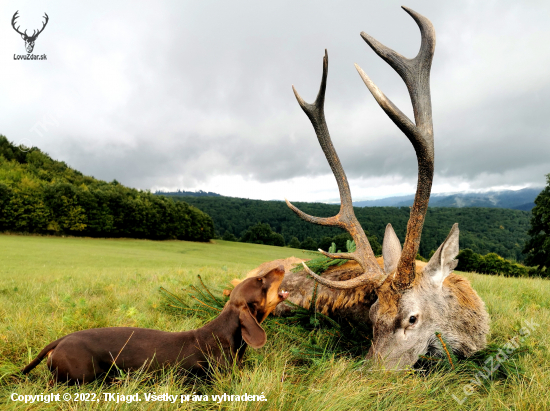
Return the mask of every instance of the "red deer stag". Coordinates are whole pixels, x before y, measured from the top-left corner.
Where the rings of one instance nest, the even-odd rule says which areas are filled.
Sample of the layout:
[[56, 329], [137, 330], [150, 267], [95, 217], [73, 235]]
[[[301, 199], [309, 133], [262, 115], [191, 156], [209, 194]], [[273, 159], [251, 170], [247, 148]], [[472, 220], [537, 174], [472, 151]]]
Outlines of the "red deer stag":
[[[337, 216], [326, 218], [313, 217], [299, 210], [287, 200], [287, 205], [301, 218], [312, 223], [343, 228], [350, 233], [356, 244], [356, 252], [331, 254], [320, 250], [326, 257], [354, 260], [339, 267], [333, 267], [321, 276], [314, 274], [304, 262], [304, 271], [320, 283], [316, 307], [321, 312], [338, 317], [346, 317], [371, 323], [373, 327], [373, 343], [367, 356], [389, 368], [412, 366], [421, 354], [444, 355], [435, 333], [440, 332], [454, 353], [460, 356], [467, 356], [485, 347], [489, 321], [483, 302], [465, 279], [453, 273], [457, 263], [455, 258], [459, 251], [459, 236], [458, 223], [453, 226], [448, 236], [435, 253], [423, 270], [417, 270], [415, 262], [430, 195], [434, 171], [434, 142], [429, 81], [431, 65], [435, 47], [435, 32], [430, 20], [410, 9], [402, 7], [419, 25], [421, 36], [421, 46], [418, 55], [412, 59], [408, 59], [383, 45], [364, 32], [360, 34], [368, 45], [400, 75], [407, 87], [414, 111], [414, 123], [381, 92], [360, 67], [355, 65], [365, 84], [383, 110], [412, 143], [416, 153], [418, 164], [418, 178], [417, 189], [409, 220], [403, 249], [391, 225], [387, 225], [383, 246], [383, 269], [378, 265], [366, 235], [354, 214], [350, 190], [345, 173], [331, 140], [325, 119], [324, 106], [328, 67], [328, 57], [325, 50], [323, 62], [323, 74], [319, 92], [313, 104], [306, 103], [293, 87], [298, 102], [311, 121], [323, 151], [337, 181], [342, 206]], [[300, 273], [287, 273], [281, 287], [290, 292], [289, 300], [307, 308], [310, 304], [314, 281]], [[276, 312], [282, 316], [288, 308], [281, 304]]]

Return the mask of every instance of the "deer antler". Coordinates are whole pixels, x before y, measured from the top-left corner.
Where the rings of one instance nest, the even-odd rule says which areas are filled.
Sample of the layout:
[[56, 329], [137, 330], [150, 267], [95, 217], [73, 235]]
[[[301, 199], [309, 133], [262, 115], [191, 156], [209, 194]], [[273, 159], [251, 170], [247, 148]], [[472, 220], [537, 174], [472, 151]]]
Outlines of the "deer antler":
[[18, 15], [18, 11], [16, 11], [12, 18], [12, 23], [11, 21], [12, 26], [17, 33], [23, 36], [27, 36], [26, 31], [26, 29], [24, 33], [23, 33], [20, 31], [19, 30], [20, 25], [16, 28], [15, 26], [16, 20], [19, 16]]
[[16, 20], [19, 16], [18, 15], [18, 11], [16, 11], [12, 18], [12, 26], [16, 32], [30, 40], [30, 39], [34, 39], [43, 31], [47, 24], [49, 20], [48, 14], [44, 13], [45, 22], [44, 20], [43, 25], [43, 26], [39, 31], [33, 30], [33, 34], [30, 36], [27, 35], [27, 31], [26, 29], [24, 33], [20, 31], [19, 30], [20, 25], [16, 28], [15, 26]]
[[43, 22], [43, 26], [35, 35], [34, 31], [36, 30], [33, 30], [33, 36], [31, 37], [35, 37], [37, 36], [43, 31], [47, 24], [49, 20], [49, 18], [47, 14], [45, 13], [44, 12], [45, 16], [42, 16], [45, 18], [45, 22]]
[[412, 59], [408, 59], [383, 45], [363, 31], [361, 36], [377, 54], [389, 64], [401, 77], [405, 83], [409, 92], [414, 112], [415, 124], [404, 114], [383, 94], [358, 65], [355, 65], [365, 84], [381, 107], [397, 126], [410, 140], [415, 150], [418, 164], [418, 175], [417, 190], [407, 226], [407, 233], [401, 256], [397, 268], [397, 274], [393, 280], [393, 284], [397, 290], [403, 290], [410, 287], [416, 275], [415, 270], [415, 258], [418, 252], [423, 225], [428, 206], [434, 171], [434, 142], [429, 81], [431, 65], [435, 48], [435, 31], [431, 22], [425, 17], [406, 7], [402, 7], [418, 24], [421, 34], [421, 46], [418, 55]]
[[337, 258], [352, 259], [358, 262], [364, 273], [355, 278], [344, 281], [333, 281], [325, 279], [315, 274], [304, 264], [305, 270], [320, 283], [329, 287], [343, 289], [353, 288], [373, 282], [378, 286], [383, 282], [386, 276], [377, 263], [368, 239], [354, 214], [350, 190], [346, 175], [331, 140], [324, 114], [324, 106], [327, 76], [328, 72], [328, 57], [326, 49], [323, 61], [323, 74], [319, 92], [313, 104], [306, 103], [300, 96], [293, 85], [293, 90], [298, 102], [312, 123], [323, 151], [338, 184], [341, 202], [340, 212], [334, 217], [322, 218], [309, 215], [301, 211], [285, 199], [288, 207], [304, 220], [316, 224], [341, 227], [350, 233], [356, 244], [356, 251], [351, 253], [327, 253], [320, 249], [318, 250], [329, 258]]
[[304, 265], [309, 274], [322, 284], [334, 288], [353, 288], [368, 282], [374, 282], [376, 287], [380, 286], [386, 277], [392, 280], [393, 289], [400, 291], [410, 287], [416, 275], [415, 268], [415, 258], [418, 252], [421, 234], [430, 196], [434, 170], [434, 146], [432, 116], [429, 82], [431, 64], [435, 47], [435, 32], [432, 24], [428, 19], [408, 8], [402, 8], [413, 17], [421, 31], [421, 46], [418, 55], [412, 59], [408, 59], [383, 45], [362, 31], [361, 36], [381, 58], [385, 60], [403, 79], [408, 89], [413, 107], [415, 119], [415, 124], [403, 113], [383, 94], [358, 65], [355, 65], [365, 84], [381, 107], [403, 133], [409, 138], [415, 150], [418, 163], [418, 180], [416, 193], [407, 227], [407, 233], [404, 245], [397, 267], [396, 276], [388, 277], [377, 265], [372, 250], [364, 232], [354, 215], [350, 191], [346, 176], [330, 139], [323, 111], [328, 65], [328, 58], [325, 51], [322, 82], [315, 104], [306, 104], [292, 87], [300, 105], [312, 122], [322, 148], [338, 183], [341, 200], [341, 210], [336, 216], [328, 218], [313, 217], [302, 212], [287, 201], [288, 206], [304, 220], [318, 224], [338, 226], [347, 230], [355, 240], [357, 247], [355, 253], [343, 253], [331, 254], [318, 250], [328, 257], [352, 259], [358, 262], [365, 272], [360, 276], [346, 281], [330, 281], [316, 275]]

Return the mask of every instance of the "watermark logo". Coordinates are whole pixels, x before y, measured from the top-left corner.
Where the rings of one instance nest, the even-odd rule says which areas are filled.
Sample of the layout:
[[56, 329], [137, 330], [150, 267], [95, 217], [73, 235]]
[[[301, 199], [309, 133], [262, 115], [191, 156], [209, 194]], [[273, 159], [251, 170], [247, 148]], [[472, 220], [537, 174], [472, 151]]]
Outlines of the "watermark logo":
[[467, 384], [462, 387], [464, 396], [460, 392], [459, 396], [452, 394], [453, 399], [460, 405], [463, 405], [466, 400], [476, 391], [476, 386], [480, 386], [483, 385], [483, 380], [489, 381], [498, 369], [501, 367], [502, 363], [512, 356], [521, 345], [531, 335], [531, 331], [533, 331], [541, 325], [532, 321], [524, 321], [524, 326], [519, 331], [519, 333], [509, 340], [498, 350], [497, 354], [486, 359], [483, 368], [475, 374], [473, 379]]
[[39, 55], [32, 54], [35, 44], [36, 39], [44, 29], [48, 23], [49, 19], [48, 15], [45, 12], [43, 17], [45, 20], [41, 29], [38, 30], [34, 29], [32, 35], [28, 35], [26, 30], [23, 32], [20, 31], [20, 27], [19, 24], [16, 28], [16, 19], [19, 18], [18, 11], [16, 11], [13, 16], [11, 23], [14, 30], [19, 34], [20, 34], [25, 43], [25, 47], [28, 55], [18, 55], [14, 54], [14, 60], [45, 60], [47, 59], [45, 54]]

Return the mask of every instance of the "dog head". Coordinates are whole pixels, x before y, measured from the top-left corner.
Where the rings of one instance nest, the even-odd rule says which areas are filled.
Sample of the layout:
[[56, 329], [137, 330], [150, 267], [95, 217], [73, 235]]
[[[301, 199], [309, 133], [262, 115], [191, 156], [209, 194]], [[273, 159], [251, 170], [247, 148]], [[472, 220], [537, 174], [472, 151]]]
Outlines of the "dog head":
[[285, 271], [283, 267], [280, 266], [259, 277], [248, 278], [237, 285], [231, 293], [229, 303], [233, 307], [239, 310], [239, 319], [241, 326], [242, 337], [247, 344], [254, 348], [261, 348], [265, 343], [267, 339], [265, 332], [261, 326], [262, 321], [273, 311], [278, 304], [286, 299], [289, 293], [279, 289], [283, 279]]

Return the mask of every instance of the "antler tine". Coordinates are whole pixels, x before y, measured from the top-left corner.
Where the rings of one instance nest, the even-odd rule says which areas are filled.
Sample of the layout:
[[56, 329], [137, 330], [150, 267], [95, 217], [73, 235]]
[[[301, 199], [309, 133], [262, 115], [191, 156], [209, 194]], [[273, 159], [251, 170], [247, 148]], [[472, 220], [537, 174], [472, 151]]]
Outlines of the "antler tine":
[[393, 281], [396, 290], [403, 290], [411, 286], [416, 274], [414, 261], [418, 251], [423, 224], [429, 201], [434, 170], [434, 146], [432, 116], [429, 81], [431, 65], [435, 48], [435, 31], [432, 24], [427, 18], [408, 8], [402, 7], [418, 24], [421, 34], [421, 44], [420, 51], [414, 59], [408, 59], [391, 49], [383, 45], [367, 34], [362, 31], [361, 36], [377, 54], [389, 64], [403, 79], [408, 89], [414, 112], [415, 124], [390, 101], [377, 87], [357, 64], [356, 67], [365, 84], [380, 106], [411, 142], [415, 150], [418, 163], [418, 178], [417, 189], [407, 228], [407, 233], [401, 256], [397, 268], [397, 274]]
[[300, 210], [292, 204], [289, 200], [285, 198], [285, 201], [288, 207], [298, 215], [302, 219], [308, 222], [321, 225], [326, 225], [337, 226], [338, 224], [337, 219], [336, 221], [336, 216], [332, 217], [327, 217], [327, 218], [312, 216]]
[[403, 7], [404, 10], [414, 18], [420, 29], [422, 37], [420, 51], [414, 59], [408, 59], [391, 49], [383, 45], [368, 34], [362, 32], [361, 36], [369, 46], [399, 74], [407, 86], [412, 102], [416, 124], [412, 123], [377, 87], [357, 64], [355, 65], [366, 86], [386, 113], [407, 136], [415, 146], [421, 144], [428, 147], [430, 144], [433, 152], [433, 133], [431, 103], [429, 83], [430, 70], [435, 48], [435, 31], [430, 21], [426, 18], [410, 9]]
[[44, 12], [45, 16], [42, 16], [46, 19], [45, 20], [43, 23], [43, 28], [38, 31], [37, 35], [41, 33], [43, 31], [47, 24], [49, 20], [49, 18], [46, 12], [45, 14]]
[[13, 16], [12, 19], [12, 26], [16, 32], [20, 34], [21, 35], [26, 35], [26, 31], [25, 29], [25, 33], [20, 32], [19, 29], [20, 26], [16, 27], [15, 28], [16, 20], [19, 16], [18, 15], [18, 11], [16, 11]]
[[316, 274], [302, 261], [302, 264], [306, 272], [315, 279], [319, 283], [328, 287], [336, 289], [349, 289], [358, 287], [373, 283], [375, 288], [382, 284], [386, 277], [378, 271], [370, 270], [366, 273], [352, 279], [343, 281], [339, 281], [329, 280], [320, 276]]
[[353, 279], [339, 282], [327, 280], [318, 276], [306, 267], [307, 271], [320, 283], [333, 288], [343, 289], [354, 288], [372, 282], [379, 284], [385, 279], [385, 275], [376, 262], [375, 256], [364, 232], [354, 214], [351, 194], [346, 175], [331, 140], [324, 113], [324, 106], [328, 67], [328, 55], [326, 49], [323, 61], [323, 75], [318, 95], [314, 103], [310, 104], [304, 101], [293, 86], [293, 90], [298, 102], [310, 120], [314, 128], [320, 144], [337, 182], [341, 201], [340, 211], [336, 216], [325, 218], [316, 217], [306, 214], [294, 206], [286, 199], [287, 204], [298, 216], [306, 221], [322, 225], [338, 226], [348, 231], [356, 243], [356, 251], [352, 253], [327, 253], [322, 250], [318, 250], [329, 258], [343, 258], [356, 260], [365, 272], [361, 275]]

